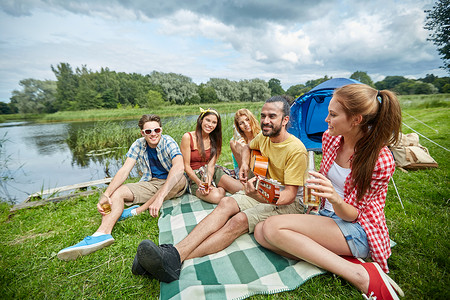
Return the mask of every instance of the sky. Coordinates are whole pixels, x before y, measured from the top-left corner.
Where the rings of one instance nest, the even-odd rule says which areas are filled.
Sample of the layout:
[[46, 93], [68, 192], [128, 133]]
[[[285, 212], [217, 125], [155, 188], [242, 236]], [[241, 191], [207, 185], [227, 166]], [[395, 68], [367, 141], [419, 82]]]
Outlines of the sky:
[[86, 65], [91, 71], [98, 71], [103, 67], [118, 72], [149, 74], [153, 71], [181, 74], [190, 77], [196, 84], [205, 83], [211, 78], [224, 78], [237, 81], [245, 79], [259, 78], [267, 81], [272, 78], [278, 78], [284, 88], [328, 75], [334, 77], [350, 77], [354, 71], [365, 71], [375, 83], [387, 76], [397, 75], [415, 79], [431, 74], [441, 77], [449, 75], [441, 67], [442, 62], [433, 43], [426, 40], [430, 33], [423, 28], [426, 18], [424, 10], [433, 8], [433, 0], [313, 0], [215, 0], [161, 0], [0, 0], [0, 101], [9, 102], [12, 90], [21, 90], [19, 83], [22, 79], [56, 80], [51, 67], [63, 62], [71, 65], [73, 69]]

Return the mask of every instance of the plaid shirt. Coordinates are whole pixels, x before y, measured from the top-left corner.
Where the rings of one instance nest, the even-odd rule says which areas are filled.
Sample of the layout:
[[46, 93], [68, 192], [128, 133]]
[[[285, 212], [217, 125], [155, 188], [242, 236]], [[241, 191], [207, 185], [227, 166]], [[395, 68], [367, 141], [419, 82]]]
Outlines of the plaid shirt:
[[[162, 135], [160, 140], [156, 148], [157, 156], [160, 162], [165, 169], [169, 172], [172, 167], [172, 159], [178, 155], [182, 155], [178, 145], [173, 138], [168, 135]], [[131, 146], [126, 155], [128, 157], [136, 160], [140, 165], [142, 169], [143, 175], [140, 181], [148, 181], [152, 179], [152, 175], [150, 167], [150, 164], [147, 153], [147, 145], [146, 141], [144, 137], [143, 137], [136, 140]]]
[[[378, 263], [387, 274], [388, 270], [387, 260], [391, 253], [389, 235], [385, 219], [384, 209], [387, 191], [388, 183], [395, 169], [395, 163], [391, 153], [387, 147], [382, 147], [372, 175], [371, 183], [369, 188], [361, 200], [357, 203], [356, 198], [357, 191], [353, 183], [352, 172], [348, 175], [345, 181], [344, 192], [344, 201], [358, 209], [358, 218], [353, 222], [358, 222], [364, 229], [367, 235], [372, 260]], [[332, 164], [336, 160], [337, 153], [342, 141], [342, 136], [331, 137], [327, 131], [323, 134], [322, 143], [323, 157], [320, 166], [320, 172], [326, 176]], [[325, 200], [322, 198], [322, 207]]]

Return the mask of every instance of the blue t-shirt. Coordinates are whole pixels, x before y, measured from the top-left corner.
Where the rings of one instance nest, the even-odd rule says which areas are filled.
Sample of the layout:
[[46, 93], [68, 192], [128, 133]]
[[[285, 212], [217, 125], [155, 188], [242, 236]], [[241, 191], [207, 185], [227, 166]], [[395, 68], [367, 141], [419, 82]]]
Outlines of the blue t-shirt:
[[151, 172], [153, 177], [161, 179], [167, 179], [168, 174], [167, 170], [163, 167], [159, 160], [157, 156], [156, 148], [151, 148], [151, 147], [147, 145], [147, 152], [150, 165]]

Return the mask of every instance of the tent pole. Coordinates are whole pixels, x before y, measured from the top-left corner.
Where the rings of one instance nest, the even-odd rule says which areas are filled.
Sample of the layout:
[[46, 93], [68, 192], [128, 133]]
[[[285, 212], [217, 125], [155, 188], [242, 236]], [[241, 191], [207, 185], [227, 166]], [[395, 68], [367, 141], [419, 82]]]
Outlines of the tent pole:
[[411, 115], [404, 111], [401, 112], [405, 114], [406, 114], [411, 117], [417, 121], [421, 123], [425, 126], [433, 130], [437, 133], [438, 133], [438, 130], [435, 129], [431, 127], [425, 123]]
[[436, 145], [442, 148], [448, 152], [450, 152], [450, 150], [442, 146], [430, 139], [425, 136], [412, 128], [403, 122], [401, 123], [404, 125], [415, 132], [419, 135], [423, 137]]
[[394, 186], [396, 192], [401, 205], [404, 211], [405, 216], [406, 216], [406, 212], [404, 207], [400, 196], [398, 190], [394, 181], [393, 177], [391, 177], [392, 182]]

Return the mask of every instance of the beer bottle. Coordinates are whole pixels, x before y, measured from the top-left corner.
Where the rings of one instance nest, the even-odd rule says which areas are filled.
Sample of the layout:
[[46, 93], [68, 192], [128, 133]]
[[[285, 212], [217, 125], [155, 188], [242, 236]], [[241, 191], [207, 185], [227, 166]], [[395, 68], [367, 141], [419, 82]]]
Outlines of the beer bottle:
[[[311, 194], [311, 189], [309, 185], [310, 184], [305, 184], [304, 189], [303, 188], [304, 194], [303, 201], [305, 205], [312, 206], [319, 206], [320, 204], [320, 197], [317, 197]], [[308, 151], [308, 171], [311, 171], [309, 170], [315, 171], [314, 151]], [[307, 174], [307, 179], [314, 178], [314, 176], [310, 175], [309, 172]]]

